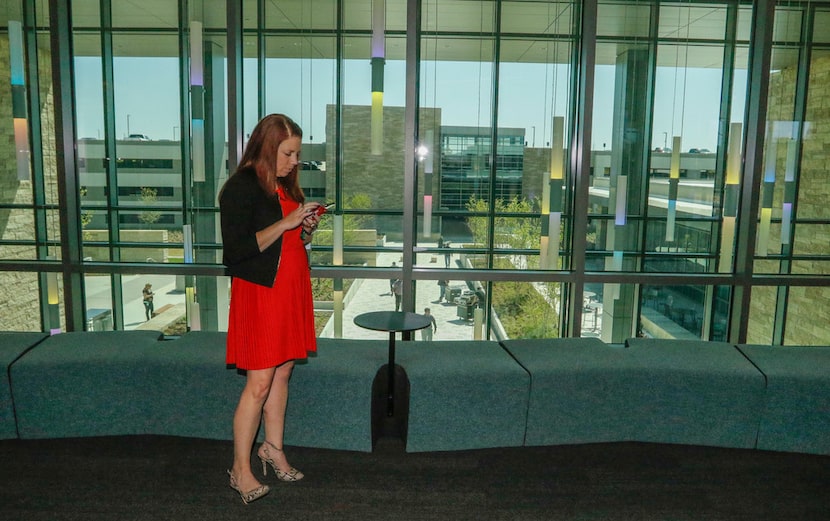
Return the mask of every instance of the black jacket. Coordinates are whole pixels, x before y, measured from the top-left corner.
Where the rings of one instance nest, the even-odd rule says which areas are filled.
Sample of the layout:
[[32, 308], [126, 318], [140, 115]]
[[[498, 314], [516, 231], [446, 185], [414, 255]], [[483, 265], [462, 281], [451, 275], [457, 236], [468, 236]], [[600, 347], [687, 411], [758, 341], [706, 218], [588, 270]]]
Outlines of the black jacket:
[[281, 207], [277, 195], [270, 196], [262, 190], [253, 169], [245, 169], [234, 174], [229, 177], [220, 193], [219, 201], [223, 247], [223, 262], [228, 268], [228, 274], [258, 284], [269, 287], [273, 286], [279, 262], [282, 241], [281, 237], [265, 250], [260, 253], [255, 233], [283, 218]]

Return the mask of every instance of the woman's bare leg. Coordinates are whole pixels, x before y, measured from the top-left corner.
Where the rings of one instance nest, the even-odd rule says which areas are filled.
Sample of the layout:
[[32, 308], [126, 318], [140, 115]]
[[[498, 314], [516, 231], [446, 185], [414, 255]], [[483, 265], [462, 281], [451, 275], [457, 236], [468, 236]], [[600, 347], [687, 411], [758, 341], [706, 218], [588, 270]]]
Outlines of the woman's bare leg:
[[[284, 440], [285, 417], [288, 395], [288, 387], [294, 364], [292, 360], [276, 368], [270, 388], [270, 392], [263, 408], [265, 435], [265, 439], [278, 449], [282, 449]], [[283, 452], [271, 449], [268, 454], [275, 462], [282, 472], [290, 472], [291, 468]]]
[[259, 481], [253, 475], [250, 462], [254, 439], [262, 418], [264, 404], [271, 392], [272, 383], [274, 380], [275, 368], [247, 371], [246, 384], [242, 392], [233, 418], [234, 456], [233, 466], [231, 470], [241, 490], [246, 491], [252, 490], [260, 485]]

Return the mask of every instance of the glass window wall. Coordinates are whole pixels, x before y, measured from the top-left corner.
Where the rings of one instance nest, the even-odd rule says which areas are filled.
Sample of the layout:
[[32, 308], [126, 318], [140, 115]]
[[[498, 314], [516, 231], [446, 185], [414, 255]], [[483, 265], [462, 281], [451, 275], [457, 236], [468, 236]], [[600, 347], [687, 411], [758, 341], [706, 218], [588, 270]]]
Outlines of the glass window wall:
[[[356, 312], [396, 308], [390, 278], [404, 279], [400, 309], [421, 312], [428, 307], [439, 322], [435, 339], [594, 336], [615, 344], [636, 335], [737, 341], [728, 324], [746, 323], [748, 342], [827, 344], [827, 334], [793, 326], [808, 321], [804, 309], [822, 309], [830, 228], [823, 177], [828, 149], [822, 134], [830, 44], [824, 30], [830, 9], [824, 2], [787, 2], [776, 7], [771, 42], [752, 42], [754, 3], [598, 0], [595, 40], [580, 39], [583, 2], [422, 0], [418, 31], [409, 33], [407, 0], [242, 1], [240, 27], [228, 27], [224, 0], [193, 0], [140, 6], [120, 1], [72, 1], [72, 108], [76, 119], [56, 130], [54, 114], [66, 101], [53, 78], [49, 20], [41, 1], [13, 0], [0, 16], [0, 110], [7, 114], [0, 122], [16, 141], [5, 149], [0, 212], [0, 289], [22, 284], [29, 290], [5, 296], [25, 314], [0, 313], [3, 329], [134, 329], [149, 322], [140, 292], [149, 281], [157, 291], [150, 319], [183, 329], [222, 330], [226, 323], [228, 284], [222, 265], [215, 196], [234, 165], [228, 164], [228, 122], [239, 120], [242, 139], [266, 113], [285, 112], [304, 128], [301, 182], [308, 199], [336, 203], [323, 220], [310, 253], [321, 336], [368, 336], [351, 323]], [[49, 272], [56, 274], [58, 296], [66, 279], [82, 277], [82, 325], [66, 323], [67, 302], [49, 303]], [[69, 128], [75, 133], [77, 179], [58, 171], [56, 137]], [[582, 184], [575, 143], [589, 137], [590, 177]], [[742, 169], [759, 131], [763, 161], [757, 172]], [[769, 71], [750, 71], [749, 51], [770, 49]], [[753, 73], [768, 82], [767, 99], [758, 100], [749, 85]], [[760, 129], [748, 128], [747, 108], [767, 110]], [[576, 124], [586, 95], [593, 97], [588, 128]], [[732, 302], [736, 288], [753, 292], [747, 310]], [[80, 238], [61, 237], [61, 223], [80, 222]], [[740, 222], [739, 209], [757, 202], [757, 221]], [[593, 74], [580, 84], [583, 56], [593, 60]], [[240, 56], [242, 85], [228, 68], [232, 56]], [[241, 49], [227, 37], [230, 29], [241, 34]], [[740, 265], [742, 252], [749, 252], [750, 274]], [[232, 86], [240, 91], [241, 103], [227, 99]], [[61, 257], [80, 250], [78, 261]], [[417, 36], [417, 53], [406, 41]]]

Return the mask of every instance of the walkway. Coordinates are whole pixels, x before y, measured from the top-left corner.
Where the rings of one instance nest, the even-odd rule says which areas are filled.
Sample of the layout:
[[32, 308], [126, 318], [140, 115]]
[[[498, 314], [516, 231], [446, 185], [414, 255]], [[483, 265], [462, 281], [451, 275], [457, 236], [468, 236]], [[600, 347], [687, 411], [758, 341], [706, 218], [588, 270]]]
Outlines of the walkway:
[[[343, 313], [342, 338], [388, 339], [388, 333], [367, 330], [354, 325], [354, 317], [365, 312], [385, 310], [394, 310], [394, 298], [390, 291], [389, 279], [356, 279], [350, 289]], [[184, 292], [176, 287], [176, 277], [167, 275], [125, 275], [122, 279], [125, 295], [125, 329], [134, 329], [140, 327], [153, 327], [155, 323], [145, 324], [143, 305], [141, 301], [141, 289], [145, 282], [152, 282], [155, 293], [155, 305], [157, 309], [171, 303], [179, 310], [185, 299]], [[475, 338], [474, 321], [459, 318], [456, 304], [436, 303], [439, 293], [439, 288], [435, 280], [416, 281], [416, 299], [414, 311], [421, 314], [427, 306], [436, 320], [437, 329], [432, 340], [471, 340]], [[110, 309], [109, 277], [87, 276], [87, 301], [91, 308]], [[583, 318], [583, 336], [599, 336], [602, 323], [602, 313], [600, 309], [594, 325], [594, 315], [586, 312]], [[444, 260], [442, 255], [419, 253], [416, 257], [416, 267], [443, 267]], [[400, 252], [383, 251], [378, 254], [377, 265], [389, 267], [394, 262], [400, 265], [402, 261]], [[330, 338], [334, 336], [334, 321], [330, 319], [319, 336]], [[450, 280], [450, 287], [468, 291], [465, 280]], [[455, 266], [460, 257], [456, 254], [451, 256], [450, 266]], [[412, 338], [420, 340], [420, 331]], [[487, 338], [483, 330], [480, 338]], [[462, 279], [464, 273], [458, 272]]]
[[[388, 310], [394, 310], [395, 304], [388, 279], [358, 279], [350, 289], [349, 300], [344, 306], [342, 330], [342, 338], [388, 339], [388, 333], [366, 330], [354, 324], [354, 317], [365, 312]], [[416, 281], [416, 295], [415, 312], [421, 313], [429, 306], [431, 314], [435, 317], [437, 328], [432, 340], [470, 340], [474, 338], [474, 326], [472, 320], [463, 320], [457, 316], [457, 308], [456, 304], [435, 303], [440, 292], [436, 281]], [[383, 252], [378, 255], [378, 266], [391, 266], [392, 262], [401, 263], [400, 252]], [[415, 265], [426, 267], [435, 267], [435, 263], [430, 262], [432, 255], [420, 254]], [[320, 335], [320, 337], [334, 337], [333, 322], [331, 319]], [[450, 281], [450, 287], [463, 286], [463, 281]], [[412, 338], [420, 340], [420, 331]], [[459, 257], [453, 255], [453, 261]]]
[[[176, 277], [172, 275], [153, 275], [122, 275], [122, 282], [124, 305], [124, 329], [128, 330], [135, 329], [146, 322], [142, 296], [141, 292], [145, 283], [152, 283], [154, 294], [154, 306], [157, 311], [168, 304], [174, 306], [185, 303], [184, 292], [176, 287]], [[86, 299], [89, 315], [95, 314], [95, 310], [112, 310], [111, 286], [110, 277], [103, 275], [86, 275], [85, 280]]]

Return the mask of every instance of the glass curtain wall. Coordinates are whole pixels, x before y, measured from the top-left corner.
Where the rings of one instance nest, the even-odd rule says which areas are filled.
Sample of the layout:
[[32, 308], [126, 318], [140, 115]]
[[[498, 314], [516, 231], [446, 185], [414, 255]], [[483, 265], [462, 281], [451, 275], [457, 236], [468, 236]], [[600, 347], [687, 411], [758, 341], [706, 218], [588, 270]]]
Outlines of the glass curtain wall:
[[[807, 5], [784, 3], [776, 8], [769, 82], [763, 169], [760, 191], [759, 223], [754, 266], [758, 274], [802, 275], [821, 276], [830, 274], [830, 216], [825, 199], [828, 192], [826, 168], [828, 137], [820, 128], [826, 126], [828, 98], [826, 80], [830, 64], [830, 39], [824, 26], [830, 19], [830, 6], [813, 3]], [[753, 342], [814, 345], [827, 343], [828, 329], [814, 319], [830, 312], [828, 288], [791, 285], [764, 287], [752, 301], [748, 338]]]
[[65, 327], [62, 282], [59, 265], [61, 237], [58, 186], [55, 163], [55, 143], [51, 131], [54, 126], [52, 100], [48, 95], [52, 81], [48, 32], [33, 29], [33, 27], [49, 27], [48, 11], [29, 3], [17, 0], [9, 0], [0, 10], [0, 129], [6, 138], [0, 148], [3, 160], [0, 164], [0, 261], [4, 265], [0, 275], [0, 299], [3, 303], [3, 310], [0, 314], [0, 326], [3, 330], [60, 331]]
[[[3, 330], [158, 329], [174, 335], [190, 329], [224, 330], [229, 286], [222, 266], [216, 195], [230, 172], [228, 142], [243, 141], [262, 115], [286, 112], [304, 128], [301, 182], [307, 199], [335, 203], [320, 225], [310, 255], [320, 336], [367, 338], [373, 335], [352, 325], [356, 313], [384, 309], [431, 310], [440, 325], [434, 339], [594, 336], [615, 344], [635, 335], [791, 344], [827, 344], [829, 333], [813, 318], [828, 308], [828, 217], [823, 176], [827, 155], [822, 122], [830, 42], [822, 28], [830, 21], [830, 2], [778, 2], [770, 41], [752, 40], [766, 2], [457, 0], [307, 0], [227, 2], [223, 0], [42, 2], [10, 0], [0, 12], [0, 110], [13, 146], [6, 146], [0, 205], [0, 295], [9, 304], [0, 315]], [[53, 72], [60, 41], [50, 30], [57, 23], [71, 29], [71, 61]], [[583, 12], [595, 9], [597, 38], [582, 39]], [[769, 70], [752, 70], [752, 50], [770, 52]], [[590, 170], [581, 168], [577, 144], [589, 136]], [[61, 138], [71, 137], [76, 153], [64, 167]], [[586, 97], [593, 98], [586, 125], [578, 125]], [[155, 296], [150, 310], [141, 293], [148, 283]], [[584, 56], [594, 56], [593, 75], [584, 75]], [[741, 212], [756, 203], [758, 215], [748, 220]], [[60, 127], [54, 114], [75, 114]], [[768, 85], [760, 98], [753, 77]], [[762, 165], [748, 160], [760, 146]], [[753, 111], [762, 111], [762, 121], [751, 127]], [[228, 67], [238, 55], [240, 75]], [[228, 134], [238, 119], [240, 136]]]
[[[183, 216], [181, 131], [179, 84], [179, 15], [176, 4], [159, 5], [155, 16], [142, 16], [124, 2], [104, 3], [89, 0], [72, 2], [75, 127], [78, 155], [78, 180], [81, 205], [82, 255], [85, 262], [135, 262], [152, 263], [175, 262], [175, 250], [181, 251]], [[129, 329], [139, 326], [165, 305], [163, 296], [176, 278], [169, 275], [102, 273], [85, 273], [84, 277], [85, 319], [90, 329]], [[143, 305], [142, 289], [149, 283], [157, 296], [152, 309]]]
[[[597, 57], [590, 202], [588, 270], [663, 274], [731, 272], [738, 170], [728, 170], [740, 158], [746, 85], [746, 47], [738, 44], [737, 33], [747, 33], [748, 11], [735, 3], [643, 2], [599, 2]], [[602, 340], [620, 342], [633, 335], [724, 340], [729, 287], [684, 283], [610, 283], [586, 285], [585, 302], [603, 320], [597, 322]]]
[[[190, 134], [187, 93], [182, 82], [187, 50], [182, 37], [191, 18], [175, 2], [153, 4], [153, 12], [139, 10], [127, 2], [72, 1], [71, 6], [73, 35], [74, 99], [83, 262], [91, 263], [183, 263], [184, 232], [192, 221], [191, 209], [198, 203], [192, 198], [190, 167], [190, 151], [182, 147], [190, 142], [182, 137]], [[137, 271], [130, 273], [84, 273], [85, 321], [88, 330], [142, 328], [153, 317], [172, 308], [185, 310], [185, 276]], [[142, 292], [146, 287], [154, 293], [152, 305]], [[224, 143], [224, 117], [217, 122]], [[159, 320], [147, 327], [158, 327]]]

